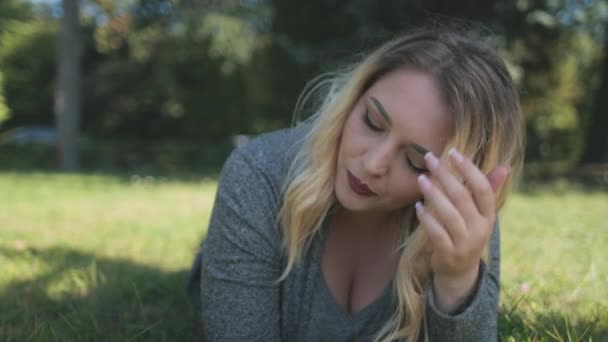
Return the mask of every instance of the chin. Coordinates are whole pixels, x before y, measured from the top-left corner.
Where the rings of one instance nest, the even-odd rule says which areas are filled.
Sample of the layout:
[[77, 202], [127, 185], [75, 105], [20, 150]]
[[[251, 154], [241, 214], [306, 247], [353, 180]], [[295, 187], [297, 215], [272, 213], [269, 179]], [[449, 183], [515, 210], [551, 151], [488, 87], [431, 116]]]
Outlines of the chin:
[[369, 201], [362, 197], [354, 193], [350, 188], [345, 177], [342, 177], [337, 180], [334, 191], [335, 193], [336, 199], [341, 206], [346, 209], [350, 211], [367, 211], [371, 210]]

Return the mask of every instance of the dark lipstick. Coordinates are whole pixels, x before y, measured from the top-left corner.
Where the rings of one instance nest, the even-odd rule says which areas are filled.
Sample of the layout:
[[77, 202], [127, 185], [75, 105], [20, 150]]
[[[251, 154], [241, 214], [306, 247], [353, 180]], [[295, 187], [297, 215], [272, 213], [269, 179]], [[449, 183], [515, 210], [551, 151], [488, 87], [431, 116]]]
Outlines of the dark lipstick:
[[356, 193], [362, 196], [366, 196], [367, 197], [376, 195], [370, 188], [347, 170], [347, 175], [349, 184], [352, 190]]

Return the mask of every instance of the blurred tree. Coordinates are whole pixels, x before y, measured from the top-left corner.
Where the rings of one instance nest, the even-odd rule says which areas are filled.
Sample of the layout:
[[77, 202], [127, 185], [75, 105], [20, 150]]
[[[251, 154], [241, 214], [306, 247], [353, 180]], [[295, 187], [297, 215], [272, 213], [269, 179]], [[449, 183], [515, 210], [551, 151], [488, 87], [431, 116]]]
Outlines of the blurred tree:
[[[22, 1], [12, 0], [5, 0], [0, 3], [0, 36], [4, 36], [10, 32], [10, 28], [18, 21], [27, 19], [30, 9], [27, 3], [23, 3]], [[6, 99], [4, 95], [4, 79], [2, 67], [0, 65], [0, 125], [10, 117], [10, 110], [6, 103]], [[0, 39], [0, 51], [3, 51], [3, 43]]]
[[21, 0], [2, 0], [0, 3], [0, 32], [5, 31], [10, 24], [15, 21], [25, 20], [31, 18], [31, 7], [29, 3]]
[[589, 99], [588, 93], [594, 78], [593, 69], [597, 53], [597, 45], [586, 32], [566, 31], [556, 32], [550, 31], [543, 33], [542, 27], [528, 33], [526, 40], [517, 37], [508, 53], [523, 71], [520, 82], [522, 91], [522, 107], [527, 120], [528, 147], [527, 155], [528, 161], [537, 160], [564, 160], [573, 161], [579, 155], [582, 148], [584, 131], [582, 125], [586, 119], [585, 115], [587, 110], [585, 104]]
[[92, 68], [87, 84], [85, 128], [100, 135], [117, 135], [143, 138], [172, 137], [195, 139], [216, 139], [230, 134], [251, 132], [252, 121], [265, 117], [259, 105], [259, 81], [254, 79], [259, 73], [256, 64], [267, 39], [263, 35], [264, 19], [269, 17], [268, 8], [262, 5], [242, 5], [238, 2], [174, 1], [165, 0], [120, 2], [111, 0], [98, 1], [99, 5], [96, 16], [95, 43], [104, 60]]
[[55, 95], [55, 107], [56, 124], [58, 135], [58, 145], [59, 159], [61, 170], [72, 171], [79, 168], [80, 102], [81, 70], [81, 49], [79, 0], [62, 0], [63, 16], [61, 22], [60, 46], [58, 62], [57, 85]]
[[[467, 0], [455, 3], [440, 0], [320, 1], [297, 2], [282, 0], [81, 0], [83, 32], [83, 130], [94, 137], [152, 139], [178, 138], [200, 140], [219, 139], [235, 133], [256, 133], [289, 125], [297, 96], [312, 77], [347, 64], [378, 43], [403, 30], [433, 21], [444, 22], [448, 17], [481, 22], [491, 34], [493, 44], [499, 49], [521, 90], [528, 131], [528, 160], [574, 160], [581, 154], [587, 127], [592, 128], [591, 99], [599, 78], [594, 68], [600, 63], [600, 34], [607, 20], [604, 1], [546, 0]], [[48, 121], [52, 89], [52, 40], [57, 30], [48, 23], [61, 13], [51, 8], [37, 18], [22, 25], [25, 29], [0, 37], [0, 69], [4, 77], [4, 94], [11, 116], [4, 126]]]
[[6, 104], [6, 100], [5, 99], [2, 91], [3, 87], [3, 78], [1, 70], [0, 72], [0, 125], [9, 118], [10, 112], [9, 108]]
[[0, 91], [4, 96], [7, 106], [11, 113], [10, 117], [3, 126], [11, 127], [35, 124], [52, 125], [53, 119], [52, 106], [53, 90], [56, 62], [55, 54], [57, 50], [57, 23], [53, 20], [40, 18], [36, 20], [16, 20], [10, 23], [0, 35], [0, 71], [3, 75], [3, 86]]
[[604, 44], [603, 58], [603, 62], [601, 66], [601, 80], [594, 97], [594, 104], [591, 110], [591, 115], [587, 126], [585, 139], [584, 150], [580, 162], [581, 164], [592, 163], [608, 163], [608, 97], [606, 96], [608, 93], [608, 38]]

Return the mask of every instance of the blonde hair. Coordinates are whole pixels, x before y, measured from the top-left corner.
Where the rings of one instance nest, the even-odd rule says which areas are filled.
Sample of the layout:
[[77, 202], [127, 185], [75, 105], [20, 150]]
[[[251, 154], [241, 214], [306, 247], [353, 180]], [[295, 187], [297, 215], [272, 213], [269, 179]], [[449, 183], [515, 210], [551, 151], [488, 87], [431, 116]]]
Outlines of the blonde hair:
[[[449, 148], [454, 147], [470, 158], [486, 174], [500, 164], [509, 166], [511, 170], [501, 190], [496, 194], [497, 208], [501, 208], [520, 169], [523, 157], [523, 130], [518, 95], [507, 69], [494, 50], [472, 37], [471, 33], [440, 29], [425, 29], [399, 36], [382, 45], [357, 63], [304, 90], [297, 103], [296, 110], [310, 102], [316, 90], [326, 87], [316, 112], [309, 120], [311, 127], [291, 167], [285, 184], [279, 217], [287, 263], [279, 281], [283, 280], [308, 250], [312, 240], [320, 230], [324, 220], [337, 203], [334, 192], [337, 160], [342, 131], [349, 114], [360, 97], [378, 80], [392, 71], [404, 68], [424, 72], [433, 77], [450, 112], [452, 135], [441, 158], [445, 158]], [[430, 268], [424, 249], [427, 238], [422, 230], [417, 229], [418, 224], [412, 205], [401, 210], [402, 240], [397, 251], [399, 259], [393, 289], [399, 301], [390, 320], [377, 334], [376, 341], [416, 340], [420, 337], [425, 314], [425, 292], [429, 284]]]

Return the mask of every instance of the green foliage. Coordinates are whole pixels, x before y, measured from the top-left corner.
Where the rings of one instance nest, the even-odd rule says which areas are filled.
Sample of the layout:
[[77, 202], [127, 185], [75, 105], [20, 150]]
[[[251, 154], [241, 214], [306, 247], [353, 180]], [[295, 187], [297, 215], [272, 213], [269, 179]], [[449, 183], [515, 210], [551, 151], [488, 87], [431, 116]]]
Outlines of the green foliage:
[[257, 46], [255, 33], [247, 27], [247, 23], [241, 18], [234, 16], [219, 14], [210, 14], [205, 16], [201, 30], [203, 35], [210, 37], [210, 43], [208, 49], [209, 57], [223, 60], [222, 66], [222, 70], [225, 74], [229, 74], [234, 70], [237, 65], [246, 65], [251, 59], [254, 51]]
[[545, 41], [542, 46], [545, 50], [545, 58], [539, 63], [535, 61], [538, 53], [527, 51], [519, 56], [521, 62], [527, 69], [522, 84], [525, 95], [522, 99], [522, 107], [528, 122], [529, 134], [533, 134], [538, 143], [529, 147], [537, 150], [529, 155], [529, 160], [537, 159], [546, 160], [574, 160], [582, 150], [583, 132], [580, 128], [585, 121], [589, 108], [586, 104], [591, 100], [589, 93], [596, 81], [592, 69], [597, 64], [600, 48], [589, 33], [582, 31], [577, 32], [561, 32], [558, 38], [549, 43]]
[[250, 73], [258, 74], [259, 51], [265, 42], [247, 22], [247, 10], [240, 16], [235, 13], [202, 10], [177, 1], [158, 1], [111, 6], [112, 1], [102, 4], [107, 21], [94, 28], [95, 45], [100, 58], [88, 67], [85, 94], [85, 131], [92, 135], [146, 138], [175, 137], [204, 140], [221, 139], [235, 133], [254, 133], [254, 121], [264, 121], [264, 108], [258, 105], [261, 91], [258, 80], [250, 81]]
[[29, 2], [20, 0], [4, 0], [0, 2], [0, 33], [5, 31], [9, 25], [15, 21], [18, 21], [31, 19], [31, 6]]
[[10, 114], [10, 110], [8, 106], [6, 105], [6, 101], [2, 91], [3, 89], [3, 76], [1, 70], [0, 71], [0, 127], [2, 123], [2, 122], [8, 119]]
[[[469, 0], [450, 5], [441, 0], [391, 1], [373, 2], [357, 0], [343, 2], [311, 1], [250, 1], [194, 2], [186, 0], [89, 0], [82, 15], [84, 48], [83, 61], [83, 130], [88, 136], [144, 139], [185, 138], [191, 140], [218, 140], [235, 133], [257, 133], [290, 125], [296, 100], [305, 83], [321, 73], [334, 70], [397, 32], [434, 20], [441, 22], [447, 17], [480, 22], [494, 34], [494, 43], [500, 50], [521, 89], [528, 139], [527, 160], [575, 160], [582, 150], [602, 51], [602, 33], [607, 21], [605, 2]], [[52, 107], [57, 29], [56, 19], [42, 11], [36, 11], [17, 0], [0, 3], [0, 72], [4, 81], [0, 91], [0, 118], [8, 128], [31, 123], [48, 124], [53, 121]]]
[[11, 120], [14, 124], [48, 123], [52, 122], [53, 109], [53, 89], [55, 70], [55, 55], [57, 40], [57, 32], [58, 26], [56, 22], [45, 20], [33, 21], [13, 22], [0, 37], [0, 69], [3, 75], [3, 93], [6, 105], [11, 113]]
[[14, 33], [16, 26], [23, 21], [32, 19], [29, 16], [29, 7], [27, 3], [16, 0], [5, 0], [0, 3], [0, 128], [2, 123], [9, 119], [11, 110], [7, 103], [5, 92], [5, 82], [4, 71], [2, 65], [2, 56], [10, 47], [11, 43], [14, 43], [14, 37], [11, 39], [10, 35]]

